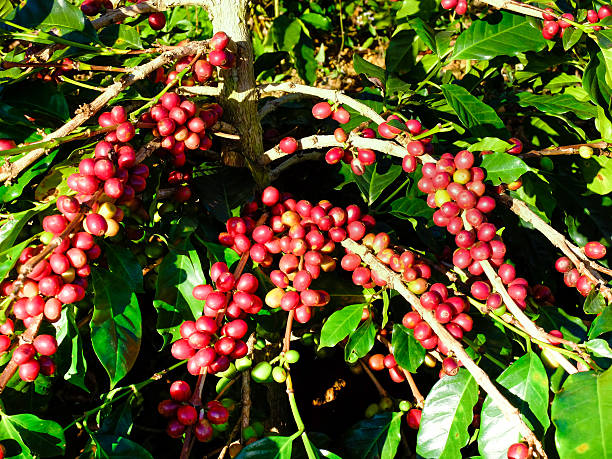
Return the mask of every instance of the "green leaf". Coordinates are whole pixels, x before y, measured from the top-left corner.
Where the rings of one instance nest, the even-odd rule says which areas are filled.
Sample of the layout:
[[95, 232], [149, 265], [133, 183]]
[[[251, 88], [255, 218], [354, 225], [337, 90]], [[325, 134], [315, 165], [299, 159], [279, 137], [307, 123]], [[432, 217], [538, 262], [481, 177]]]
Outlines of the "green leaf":
[[16, 264], [23, 249], [28, 246], [35, 236], [29, 238], [1, 253], [0, 254], [0, 280], [3, 280], [10, 272]]
[[76, 321], [75, 305], [68, 305], [63, 308], [61, 318], [55, 325], [57, 331], [56, 336], [59, 345], [58, 350], [59, 361], [58, 362], [58, 373], [64, 375], [64, 379], [74, 385], [88, 392], [89, 391], [85, 383], [85, 376], [87, 372], [87, 362], [84, 356], [83, 345], [83, 339], [80, 334]]
[[142, 335], [140, 310], [136, 296], [127, 280], [103, 269], [92, 270], [92, 278], [95, 295], [94, 306], [94, 312], [90, 323], [92, 344], [95, 352], [110, 377], [111, 389], [127, 374], [134, 364], [139, 353]]
[[546, 41], [533, 21], [523, 16], [506, 12], [500, 14], [490, 15], [484, 20], [474, 21], [471, 26], [458, 37], [454, 48], [453, 59], [473, 59], [488, 60], [494, 57], [503, 55], [512, 56], [529, 51], [541, 51], [546, 45]]
[[241, 450], [236, 459], [291, 459], [292, 447], [293, 440], [291, 437], [275, 436], [269, 436], [252, 443]]
[[335, 312], [325, 321], [321, 330], [319, 348], [328, 347], [333, 347], [351, 333], [355, 331], [361, 320], [364, 304], [355, 304], [347, 306], [342, 309]]
[[372, 166], [365, 167], [365, 173], [361, 176], [354, 176], [355, 182], [363, 193], [364, 193], [368, 206], [372, 205], [389, 186], [399, 177], [402, 172], [401, 166], [397, 165], [392, 165], [383, 172], [382, 169], [385, 167], [378, 161]]
[[364, 59], [356, 53], [354, 53], [353, 58], [353, 63], [354, 69], [357, 74], [363, 74], [369, 77], [377, 79], [383, 87], [385, 86], [386, 76], [386, 70], [374, 64], [372, 64]]
[[108, 46], [118, 49], [142, 49], [143, 47], [138, 30], [132, 26], [123, 24], [113, 24], [106, 27], [99, 33], [100, 40]]
[[32, 183], [33, 179], [47, 171], [60, 149], [56, 149], [44, 156], [17, 178], [16, 182], [9, 186], [2, 186], [0, 189], [0, 202], [9, 202], [21, 196], [25, 187]]
[[478, 99], [461, 86], [450, 84], [443, 84], [442, 89], [444, 97], [464, 126], [470, 130], [474, 136], [481, 137], [491, 136], [491, 135], [503, 137], [507, 136], [507, 132], [503, 123], [493, 108]]
[[581, 165], [581, 171], [587, 183], [587, 188], [593, 192], [602, 195], [607, 195], [612, 192], [612, 158], [601, 156], [593, 156]]
[[589, 54], [590, 58], [583, 74], [582, 81], [583, 87], [588, 94], [592, 101], [607, 110], [609, 110], [612, 93], [611, 86], [612, 78], [608, 77], [606, 64], [604, 56], [601, 50], [594, 44], [589, 47]]
[[300, 41], [292, 49], [291, 54], [295, 61], [296, 70], [297, 70], [300, 77], [309, 84], [313, 84], [316, 79], [316, 71], [318, 67], [318, 64], [315, 58], [314, 44], [310, 38], [302, 34]]
[[555, 440], [559, 456], [563, 458], [596, 458], [606, 459], [612, 457], [612, 419], [610, 415], [612, 408], [612, 370], [608, 370], [598, 376], [593, 372], [580, 372], [568, 376], [561, 390], [555, 397], [552, 404], [551, 414], [552, 420], [556, 428], [555, 435]]
[[[532, 428], [538, 437], [542, 437], [551, 423], [548, 417], [548, 397], [549, 391], [547, 374], [542, 362], [536, 354], [529, 352], [516, 361], [497, 378], [497, 382], [506, 389], [503, 393], [509, 401], [513, 405], [519, 410], [526, 424]], [[516, 422], [508, 421], [490, 397], [486, 397], [481, 413], [480, 433], [478, 439], [479, 452], [486, 458], [506, 458], [508, 446], [520, 440], [519, 428]]]
[[197, 267], [187, 253], [171, 247], [159, 267], [154, 304], [158, 313], [157, 324], [157, 330], [164, 338], [164, 344], [179, 337], [178, 328], [184, 320], [193, 320], [201, 315], [203, 302], [193, 298], [192, 291], [195, 286], [206, 282], [199, 274]]
[[583, 31], [572, 27], [571, 27], [563, 34], [562, 41], [564, 50], [568, 50], [574, 46], [581, 39], [583, 35]]
[[137, 443], [122, 436], [110, 435], [96, 435], [95, 440], [99, 448], [96, 452], [96, 457], [111, 458], [126, 458], [153, 459], [153, 457], [149, 451]]
[[606, 304], [605, 300], [603, 296], [597, 289], [593, 289], [589, 294], [585, 300], [583, 307], [584, 312], [588, 314], [598, 314], [602, 312], [605, 308]]
[[516, 94], [519, 105], [523, 107], [532, 106], [541, 111], [548, 114], [556, 114], [573, 113], [578, 117], [585, 120], [591, 119], [597, 116], [597, 111], [596, 106], [588, 102], [581, 102], [569, 94], [545, 95], [539, 95], [527, 92], [521, 92]]
[[302, 15], [301, 14], [300, 19], [304, 22], [311, 25], [316, 28], [321, 30], [330, 31], [332, 28], [332, 21], [329, 17], [316, 13], [306, 13]]
[[385, 65], [387, 72], [405, 72], [414, 66], [415, 61], [412, 54], [413, 43], [416, 35], [414, 31], [410, 30], [401, 30], [393, 34], [385, 53]]
[[584, 343], [587, 350], [594, 354], [597, 357], [612, 359], [612, 350], [609, 344], [605, 340], [601, 339], [594, 339]]
[[393, 324], [392, 342], [393, 354], [398, 364], [407, 371], [414, 373], [423, 362], [426, 354], [426, 349], [413, 337], [413, 330], [408, 329], [400, 324]]
[[345, 347], [345, 360], [350, 363], [356, 362], [358, 358], [365, 356], [370, 350], [374, 344], [376, 333], [376, 329], [371, 318], [367, 318], [354, 332], [349, 335], [348, 341]]
[[429, 49], [437, 53], [437, 48], [435, 35], [435, 31], [426, 23], [420, 18], [415, 18], [409, 21], [409, 23], [412, 28]]
[[16, 9], [10, 16], [13, 22], [26, 27], [46, 32], [52, 31], [56, 34], [68, 40], [86, 43], [98, 40], [96, 32], [90, 22], [84, 15], [78, 7], [70, 3], [66, 0], [55, 0], [51, 2], [47, 0], [28, 0], [24, 5]]
[[53, 421], [44, 420], [32, 414], [21, 414], [10, 416], [0, 412], [0, 440], [6, 449], [6, 458], [31, 458], [35, 456], [44, 457], [52, 457], [61, 455], [65, 452], [66, 442], [63, 430], [60, 425]]
[[461, 368], [456, 376], [444, 377], [437, 382], [427, 395], [417, 436], [417, 454], [425, 458], [447, 459], [462, 458], [461, 450], [467, 443], [469, 439], [468, 428], [474, 418], [473, 409], [478, 399], [478, 384], [467, 370]]
[[608, 305], [593, 321], [590, 327], [588, 334], [588, 338], [592, 339], [597, 337], [604, 333], [608, 332], [612, 330], [612, 306]]
[[391, 204], [391, 214], [399, 218], [406, 219], [414, 219], [420, 217], [425, 219], [428, 221], [432, 218], [434, 210], [428, 206], [424, 200], [413, 197], [405, 197], [394, 200]]
[[0, 18], [5, 18], [12, 10], [13, 12], [13, 7], [10, 1], [11, 0], [0, 0]]
[[512, 144], [497, 138], [491, 137], [485, 137], [478, 141], [469, 145], [468, 150], [473, 152], [474, 151], [483, 151], [504, 152], [511, 148]]
[[4, 252], [11, 248], [18, 237], [23, 235], [22, 231], [24, 227], [30, 220], [35, 215], [49, 207], [52, 203], [44, 203], [30, 209], [12, 214], [8, 220], [0, 226], [0, 252]]
[[106, 256], [110, 272], [117, 277], [125, 280], [133, 291], [137, 293], [144, 292], [143, 281], [142, 268], [133, 253], [129, 250], [121, 249], [118, 245], [114, 244], [104, 243], [104, 247], [103, 251]]
[[501, 183], [510, 183], [518, 179], [525, 173], [532, 170], [520, 157], [503, 152], [499, 152], [488, 155], [485, 155], [482, 161], [481, 167], [486, 170], [488, 179], [491, 180], [494, 185], [498, 185]]
[[396, 457], [396, 451], [401, 438], [400, 433], [401, 420], [403, 416], [402, 412], [376, 414], [373, 418], [357, 422], [344, 437], [344, 442], [347, 453], [347, 459], [355, 458], [362, 459], [392, 459]]

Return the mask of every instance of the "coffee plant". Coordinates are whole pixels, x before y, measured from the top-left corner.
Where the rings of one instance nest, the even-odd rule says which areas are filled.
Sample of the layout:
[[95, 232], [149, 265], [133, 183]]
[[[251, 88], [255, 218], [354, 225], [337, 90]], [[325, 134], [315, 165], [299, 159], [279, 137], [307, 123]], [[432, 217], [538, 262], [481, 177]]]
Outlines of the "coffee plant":
[[608, 410], [612, 403], [612, 271], [610, 264], [612, 169], [612, 6], [602, 3], [441, 0], [317, 0], [312, 2], [225, 0], [0, 0], [2, 55], [0, 102], [0, 361], [0, 459], [46, 457], [313, 458], [610, 458], [612, 435]]

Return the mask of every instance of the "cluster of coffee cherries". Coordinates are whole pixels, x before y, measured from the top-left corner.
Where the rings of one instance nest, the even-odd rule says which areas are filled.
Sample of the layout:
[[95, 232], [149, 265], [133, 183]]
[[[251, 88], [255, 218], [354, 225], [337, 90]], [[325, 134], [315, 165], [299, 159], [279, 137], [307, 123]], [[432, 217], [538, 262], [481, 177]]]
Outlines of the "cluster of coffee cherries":
[[143, 123], [154, 123], [153, 133], [155, 137], [161, 138], [161, 144], [162, 152], [169, 152], [172, 158], [172, 164], [176, 167], [183, 167], [186, 162], [186, 151], [206, 150], [211, 147], [212, 141], [205, 131], [216, 123], [223, 113], [221, 106], [217, 104], [212, 104], [206, 107], [199, 107], [192, 101], [184, 98], [173, 92], [168, 92], [161, 96], [158, 103], [151, 107], [149, 111], [143, 114], [139, 121]]
[[113, 5], [111, 0], [84, 0], [81, 4], [80, 8], [83, 13], [88, 16], [94, 16], [100, 13], [105, 10], [109, 9], [113, 9]]
[[[552, 8], [546, 8], [542, 16], [544, 20], [542, 30], [543, 37], [547, 39], [552, 39], [557, 35], [563, 37], [564, 32], [571, 24], [564, 20], [573, 21], [575, 20], [574, 16], [570, 13], [563, 13], [558, 20]], [[586, 19], [589, 24], [593, 24], [597, 23], [606, 17], [612, 15], [612, 8], [608, 5], [602, 5], [597, 11], [588, 9]], [[601, 30], [601, 26], [592, 26], [593, 30], [596, 31]]]
[[[40, 244], [25, 248], [20, 255], [16, 268], [17, 273], [25, 275], [25, 280], [5, 281], [0, 286], [1, 295], [7, 296], [17, 289], [17, 299], [13, 306], [13, 315], [27, 327], [40, 315], [50, 322], [60, 320], [62, 304], [70, 304], [83, 300], [91, 271], [90, 262], [101, 256], [101, 250], [94, 237], [106, 236], [111, 237], [119, 233], [119, 223], [124, 219], [124, 210], [116, 205], [115, 201], [128, 207], [140, 205], [136, 193], [144, 190], [149, 172], [145, 165], [136, 164], [135, 150], [128, 142], [134, 137], [135, 127], [128, 122], [124, 107], [116, 106], [111, 111], [100, 114], [99, 121], [100, 126], [110, 128], [104, 139], [96, 144], [93, 158], [84, 158], [79, 165], [79, 172], [67, 177], [67, 186], [78, 193], [72, 196], [62, 195], [57, 198], [56, 206], [60, 213], [46, 216], [42, 219], [43, 232], [40, 237]], [[12, 359], [19, 364], [19, 375], [26, 381], [33, 381], [39, 373], [52, 374], [55, 367], [49, 356], [53, 354], [57, 345], [48, 335], [40, 335], [31, 343], [22, 343], [13, 354]], [[14, 333], [16, 324], [9, 317], [0, 329], [3, 348]], [[39, 255], [46, 245], [50, 244], [60, 235], [61, 240], [47, 256], [30, 268], [31, 259]], [[82, 209], [87, 209], [85, 217], [70, 234], [64, 234], [70, 223], [76, 218], [82, 218]], [[1, 147], [14, 147], [14, 142], [1, 142]], [[41, 356], [37, 359], [33, 358], [37, 352]]]
[[[194, 287], [193, 297], [204, 302], [203, 315], [196, 320], [183, 322], [180, 327], [181, 338], [172, 344], [171, 353], [178, 360], [188, 360], [187, 369], [191, 375], [198, 375], [204, 371], [214, 374], [226, 371], [230, 366], [231, 361], [246, 356], [248, 349], [246, 344], [242, 339], [248, 331], [248, 324], [242, 318], [249, 314], [255, 314], [261, 310], [263, 303], [255, 293], [258, 287], [258, 280], [251, 273], [244, 273], [236, 280], [233, 274], [229, 272], [226, 263], [218, 262], [211, 266], [210, 274], [216, 288], [204, 284]], [[221, 327], [220, 323], [224, 314], [230, 320]]]
[[368, 360], [368, 365], [372, 370], [377, 371], [381, 371], [387, 369], [390, 377], [393, 382], [400, 383], [406, 379], [402, 370], [398, 365], [392, 353], [385, 355], [378, 353], [370, 356]]
[[[467, 313], [470, 305], [462, 296], [449, 296], [449, 292], [445, 285], [438, 283], [434, 283], [419, 298], [420, 303], [424, 308], [433, 312], [436, 320], [445, 327], [454, 338], [460, 341], [465, 333], [471, 331], [473, 327], [473, 320]], [[434, 332], [428, 323], [424, 321], [418, 312], [412, 311], [405, 314], [401, 323], [407, 328], [413, 330], [414, 336], [424, 348], [430, 351], [436, 349], [440, 354], [449, 356], [442, 361], [440, 376], [457, 374], [459, 363], [450, 356], [450, 351]]]
[[467, 0], [441, 0], [440, 6], [444, 9], [449, 10], [454, 9], [456, 14], [460, 15], [460, 16], [465, 14], [467, 10]]
[[214, 73], [215, 66], [225, 70], [232, 68], [236, 65], [236, 56], [227, 47], [230, 41], [228, 36], [224, 31], [219, 31], [208, 41], [212, 49], [206, 58], [201, 58], [194, 62], [195, 56], [186, 56], [182, 58], [175, 64], [174, 68], [164, 77], [163, 69], [159, 69], [156, 78], [159, 81], [165, 81], [165, 85], [173, 82], [183, 70], [192, 65], [191, 70], [184, 75], [181, 81], [181, 86], [192, 86], [198, 83], [204, 84], [209, 82]]
[[116, 200], [118, 204], [132, 205], [137, 201], [136, 195], [144, 191], [149, 173], [148, 167], [143, 164], [137, 164], [136, 150], [129, 142], [135, 137], [135, 126], [127, 118], [126, 110], [120, 106], [114, 106], [111, 111], [102, 113], [98, 118], [99, 126], [115, 128], [106, 134], [105, 139], [97, 143], [94, 150], [94, 157], [81, 160], [79, 164], [79, 172], [68, 176], [67, 183], [69, 188], [77, 192], [75, 197], [62, 196], [58, 200], [58, 208], [69, 221], [78, 213], [79, 204], [89, 201], [95, 192], [102, 188], [105, 196], [93, 206], [99, 206], [98, 213], [88, 215], [84, 223], [86, 230], [97, 236], [114, 236], [119, 228], [118, 224], [123, 218], [123, 211], [106, 201]]
[[295, 319], [300, 323], [306, 323], [312, 318], [313, 308], [326, 305], [329, 301], [329, 293], [311, 288], [311, 284], [321, 273], [335, 270], [336, 262], [332, 256], [337, 244], [349, 237], [357, 241], [361, 240], [368, 229], [374, 226], [375, 221], [371, 216], [362, 214], [358, 206], [350, 205], [345, 208], [334, 206], [331, 202], [324, 200], [315, 205], [305, 200], [296, 200], [288, 194], [281, 194], [278, 189], [271, 186], [262, 191], [260, 202], [254, 201], [246, 204], [242, 210], [242, 216], [230, 218], [226, 224], [227, 231], [219, 235], [219, 242], [241, 254], [247, 252], [252, 260], [269, 271], [268, 275], [275, 288], [266, 294], [265, 302], [271, 307], [295, 312]]
[[207, 442], [211, 440], [214, 434], [213, 425], [220, 425], [226, 423], [229, 417], [229, 411], [221, 402], [214, 400], [210, 401], [204, 406], [197, 408], [191, 403], [192, 393], [191, 389], [188, 383], [181, 380], [177, 380], [172, 383], [170, 387], [170, 399], [161, 401], [158, 406], [158, 412], [164, 417], [168, 419], [168, 423], [166, 429], [166, 433], [172, 438], [180, 438], [185, 432], [187, 428], [193, 426], [193, 431], [198, 441], [203, 442]]
[[[568, 257], [563, 256], [557, 259], [555, 263], [555, 269], [564, 276], [564, 282], [567, 286], [572, 288], [575, 287], [585, 298], [589, 294], [593, 287], [593, 282], [585, 275], [581, 275]], [[583, 249], [586, 256], [592, 259], [600, 259], [604, 257], [607, 251], [605, 246], [599, 242], [595, 241], [591, 241], [586, 244]]]
[[[351, 170], [354, 174], [359, 176], [364, 174], [366, 166], [373, 165], [376, 161], [376, 154], [372, 149], [364, 148], [354, 148], [349, 146], [345, 148], [339, 147], [333, 147], [326, 153], [325, 158], [326, 162], [331, 165], [339, 163], [341, 161], [351, 166]], [[344, 143], [347, 141], [348, 137], [343, 128], [337, 128], [334, 132], [334, 137], [337, 142]], [[376, 134], [374, 130], [370, 128], [366, 128], [359, 132], [360, 136], [366, 138], [375, 138]]]

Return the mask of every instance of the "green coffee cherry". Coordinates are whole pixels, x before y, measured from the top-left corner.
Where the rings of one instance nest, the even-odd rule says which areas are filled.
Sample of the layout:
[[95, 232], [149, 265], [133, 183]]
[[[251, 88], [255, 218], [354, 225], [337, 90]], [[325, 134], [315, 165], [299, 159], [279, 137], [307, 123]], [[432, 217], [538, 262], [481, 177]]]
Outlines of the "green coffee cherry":
[[222, 372], [217, 373], [216, 375], [220, 377], [224, 377], [230, 379], [232, 379], [237, 373], [237, 369], [234, 363], [233, 362], [229, 365], [228, 369]]
[[382, 398], [378, 405], [381, 411], [386, 411], [390, 410], [393, 406], [393, 401], [392, 399], [388, 397], [383, 397], [385, 398]]
[[272, 378], [278, 383], [284, 383], [287, 378], [287, 374], [285, 369], [279, 366], [273, 368], [272, 373]]
[[286, 352], [284, 356], [287, 363], [291, 364], [295, 363], [299, 360], [300, 356], [299, 352], [295, 350], [290, 350]]
[[365, 417], [370, 418], [377, 414], [379, 411], [379, 405], [375, 403], [373, 403], [368, 406], [365, 411]]
[[262, 383], [267, 381], [271, 377], [272, 371], [272, 367], [269, 362], [261, 362], [252, 369], [251, 373], [252, 379], [256, 382]]
[[238, 359], [234, 362], [237, 371], [243, 371], [251, 367], [252, 365], [252, 360], [248, 357], [246, 356], [239, 359]]
[[231, 379], [221, 377], [218, 381], [215, 388], [217, 394], [218, 393], [219, 393], [230, 383]]
[[505, 305], [501, 305], [501, 306], [494, 310], [493, 311], [494, 314], [498, 316], [502, 316], [506, 311], [506, 307]]
[[42, 232], [40, 236], [40, 240], [42, 244], [46, 245], [50, 244], [54, 237], [52, 233], [48, 232], [44, 231], [46, 232]]
[[242, 431], [244, 440], [247, 440], [251, 438], [256, 437], [258, 436], [255, 430], [252, 426], [248, 426]]
[[580, 147], [579, 148], [579, 154], [582, 158], [587, 159], [591, 158], [594, 152], [593, 148], [592, 148], [588, 146], [584, 145]]
[[405, 412], [409, 411], [412, 407], [412, 405], [409, 401], [405, 400], [401, 400], [399, 404], [399, 408], [400, 410]]

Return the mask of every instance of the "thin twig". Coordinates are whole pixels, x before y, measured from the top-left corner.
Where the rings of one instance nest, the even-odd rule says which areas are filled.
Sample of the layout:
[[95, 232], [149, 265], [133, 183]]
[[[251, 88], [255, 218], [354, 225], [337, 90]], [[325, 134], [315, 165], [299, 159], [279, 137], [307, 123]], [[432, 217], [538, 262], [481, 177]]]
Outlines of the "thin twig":
[[362, 359], [357, 360], [364, 371], [374, 384], [381, 397], [381, 398], [388, 397], [388, 393], [380, 383], [376, 377], [368, 367], [367, 364], [364, 363]]
[[607, 142], [600, 142], [588, 143], [548, 148], [543, 150], [533, 150], [517, 155], [522, 158], [528, 158], [546, 156], [571, 155], [579, 154], [580, 147], [588, 147], [600, 150], [600, 155], [605, 156], [612, 157], [612, 152], [608, 151], [604, 151], [612, 146], [612, 144]]

